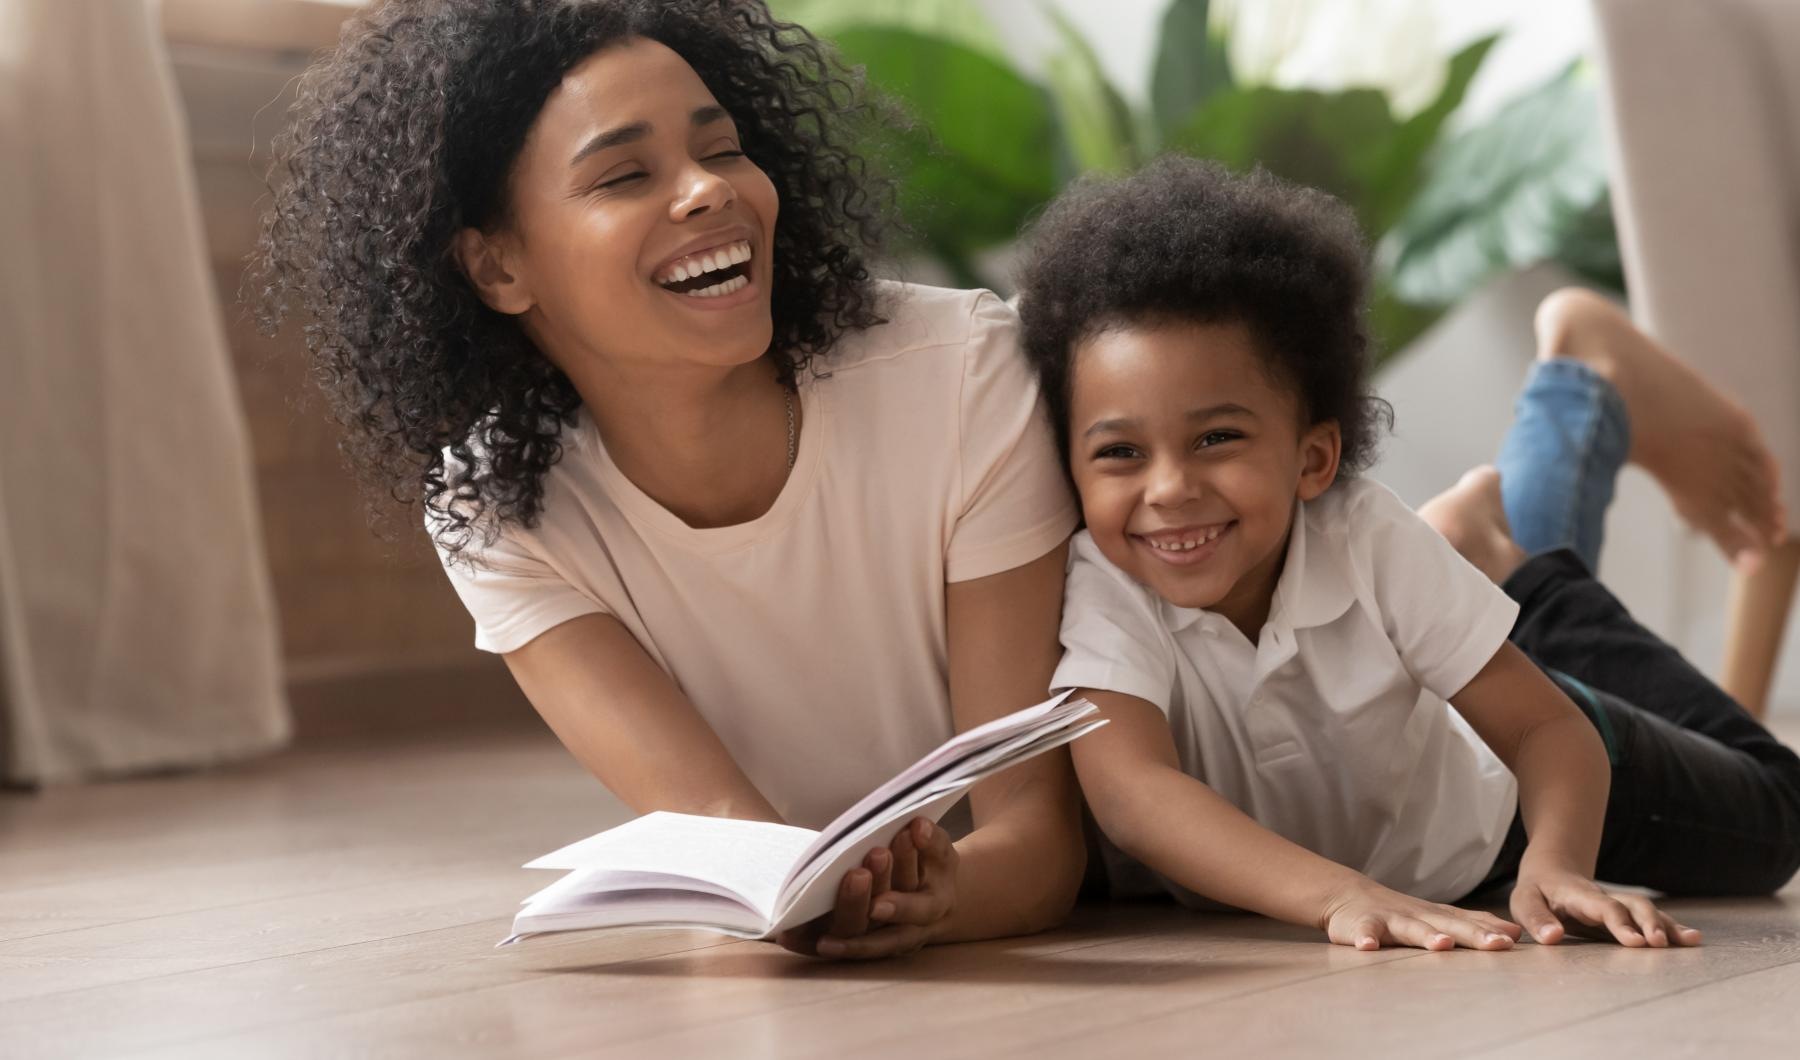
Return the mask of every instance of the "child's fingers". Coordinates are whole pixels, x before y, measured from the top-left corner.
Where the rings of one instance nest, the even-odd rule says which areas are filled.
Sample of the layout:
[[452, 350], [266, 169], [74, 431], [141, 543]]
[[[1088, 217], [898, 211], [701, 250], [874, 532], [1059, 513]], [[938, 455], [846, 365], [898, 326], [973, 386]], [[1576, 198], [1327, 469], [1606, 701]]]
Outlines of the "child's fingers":
[[868, 916], [871, 875], [866, 869], [859, 868], [849, 871], [840, 883], [837, 902], [833, 910], [827, 930], [827, 934], [841, 938], [859, 935], [868, 930]]
[[1387, 930], [1390, 937], [1402, 944], [1428, 950], [1439, 951], [1455, 948], [1454, 938], [1424, 920], [1410, 916], [1396, 915], [1387, 918]]
[[1381, 948], [1381, 941], [1387, 934], [1385, 927], [1377, 917], [1367, 916], [1359, 919], [1355, 922], [1347, 938], [1342, 940], [1361, 951], [1373, 951]]
[[1647, 941], [1634, 924], [1630, 910], [1617, 899], [1602, 892], [1571, 904], [1568, 911], [1582, 922], [1595, 927], [1602, 927], [1619, 944], [1632, 948], [1639, 948], [1647, 945]]
[[1554, 945], [1563, 939], [1565, 931], [1560, 921], [1552, 911], [1540, 890], [1534, 886], [1522, 885], [1515, 888], [1511, 901], [1511, 909], [1514, 917], [1539, 944]]
[[894, 860], [892, 872], [891, 888], [895, 890], [908, 891], [916, 890], [920, 884], [919, 861], [916, 849], [912, 840], [912, 830], [910, 826], [902, 829], [890, 845]]
[[1699, 930], [1681, 924], [1665, 913], [1659, 913], [1664, 929], [1675, 946], [1696, 946], [1701, 945], [1703, 936]]
[[1483, 912], [1473, 912], [1469, 914], [1478, 920], [1486, 930], [1502, 935], [1514, 942], [1518, 941], [1524, 933], [1521, 925], [1489, 913]]
[[1662, 915], [1651, 900], [1641, 895], [1621, 895], [1617, 898], [1628, 910], [1639, 934], [1649, 946], [1661, 948], [1670, 945], [1670, 933], [1664, 928]]
[[1510, 937], [1492, 930], [1472, 916], [1453, 909], [1450, 913], [1426, 916], [1422, 918], [1441, 933], [1450, 937], [1455, 944], [1466, 948], [1491, 950], [1510, 948], [1513, 941]]

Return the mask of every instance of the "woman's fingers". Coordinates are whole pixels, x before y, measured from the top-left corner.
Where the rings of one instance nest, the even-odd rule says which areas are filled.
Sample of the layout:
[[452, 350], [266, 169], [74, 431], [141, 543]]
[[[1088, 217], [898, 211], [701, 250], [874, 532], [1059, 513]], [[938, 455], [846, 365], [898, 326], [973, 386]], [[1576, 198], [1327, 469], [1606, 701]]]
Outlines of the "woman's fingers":
[[923, 947], [929, 939], [926, 929], [915, 925], [900, 925], [883, 928], [851, 938], [839, 938], [828, 936], [819, 940], [818, 953], [822, 956], [839, 959], [865, 960], [911, 953]]
[[892, 885], [891, 881], [893, 858], [891, 851], [883, 846], [871, 850], [865, 858], [864, 867], [871, 872], [870, 895], [879, 895], [891, 889]]
[[884, 924], [901, 924], [928, 925], [941, 919], [948, 914], [950, 906], [949, 896], [940, 889], [928, 888], [917, 892], [890, 892], [877, 896], [872, 907], [872, 919]]
[[912, 839], [913, 828], [909, 825], [900, 832], [889, 846], [894, 860], [891, 872], [891, 886], [892, 890], [907, 891], [917, 890], [920, 882], [919, 858]]
[[910, 830], [915, 845], [920, 851], [921, 886], [930, 887], [934, 874], [953, 874], [957, 860], [957, 852], [947, 833], [923, 818], [915, 819]]
[[840, 883], [837, 903], [832, 912], [827, 930], [827, 935], [845, 938], [860, 935], [868, 929], [868, 921], [871, 875], [866, 869], [858, 868], [848, 872]]

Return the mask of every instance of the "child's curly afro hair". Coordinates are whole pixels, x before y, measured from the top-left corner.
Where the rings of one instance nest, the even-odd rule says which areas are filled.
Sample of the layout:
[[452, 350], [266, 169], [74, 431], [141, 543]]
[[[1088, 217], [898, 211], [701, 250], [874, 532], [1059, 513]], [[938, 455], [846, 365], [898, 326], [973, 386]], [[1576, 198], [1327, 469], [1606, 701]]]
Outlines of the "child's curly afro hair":
[[1075, 350], [1083, 340], [1109, 328], [1171, 322], [1245, 324], [1274, 379], [1293, 388], [1308, 424], [1336, 420], [1342, 435], [1340, 476], [1355, 475], [1373, 463], [1380, 431], [1391, 424], [1391, 408], [1368, 389], [1370, 342], [1366, 325], [1367, 251], [1352, 211], [1328, 194], [1288, 183], [1265, 172], [1237, 175], [1215, 163], [1167, 155], [1127, 178], [1084, 180], [1064, 192], [1031, 227], [1020, 282], [1024, 345], [1042, 383], [1066, 468], [1069, 460], [1069, 417]]

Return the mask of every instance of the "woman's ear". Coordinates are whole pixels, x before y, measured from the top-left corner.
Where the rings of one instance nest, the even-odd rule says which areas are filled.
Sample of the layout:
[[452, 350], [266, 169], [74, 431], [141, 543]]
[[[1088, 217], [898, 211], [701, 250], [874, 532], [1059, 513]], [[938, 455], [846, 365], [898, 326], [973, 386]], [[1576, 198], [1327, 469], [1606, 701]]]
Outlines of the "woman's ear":
[[533, 307], [535, 301], [512, 259], [508, 242], [504, 236], [492, 235], [468, 226], [457, 233], [454, 250], [462, 270], [483, 301], [495, 311], [510, 315], [522, 314]]
[[1327, 420], [1312, 426], [1301, 437], [1302, 468], [1297, 490], [1298, 499], [1309, 502], [1322, 494], [1335, 482], [1341, 454], [1341, 430], [1337, 420]]

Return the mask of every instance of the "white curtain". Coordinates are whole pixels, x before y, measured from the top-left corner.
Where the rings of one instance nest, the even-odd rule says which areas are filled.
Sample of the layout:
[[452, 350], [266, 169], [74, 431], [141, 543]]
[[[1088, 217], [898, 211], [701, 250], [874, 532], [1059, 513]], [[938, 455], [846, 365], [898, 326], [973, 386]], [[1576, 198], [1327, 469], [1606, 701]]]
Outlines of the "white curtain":
[[270, 750], [289, 737], [274, 610], [254, 498], [246, 427], [238, 402], [201, 230], [192, 165], [153, 8], [147, 0], [0, 0], [0, 694], [0, 780], [29, 784], [214, 763]]

